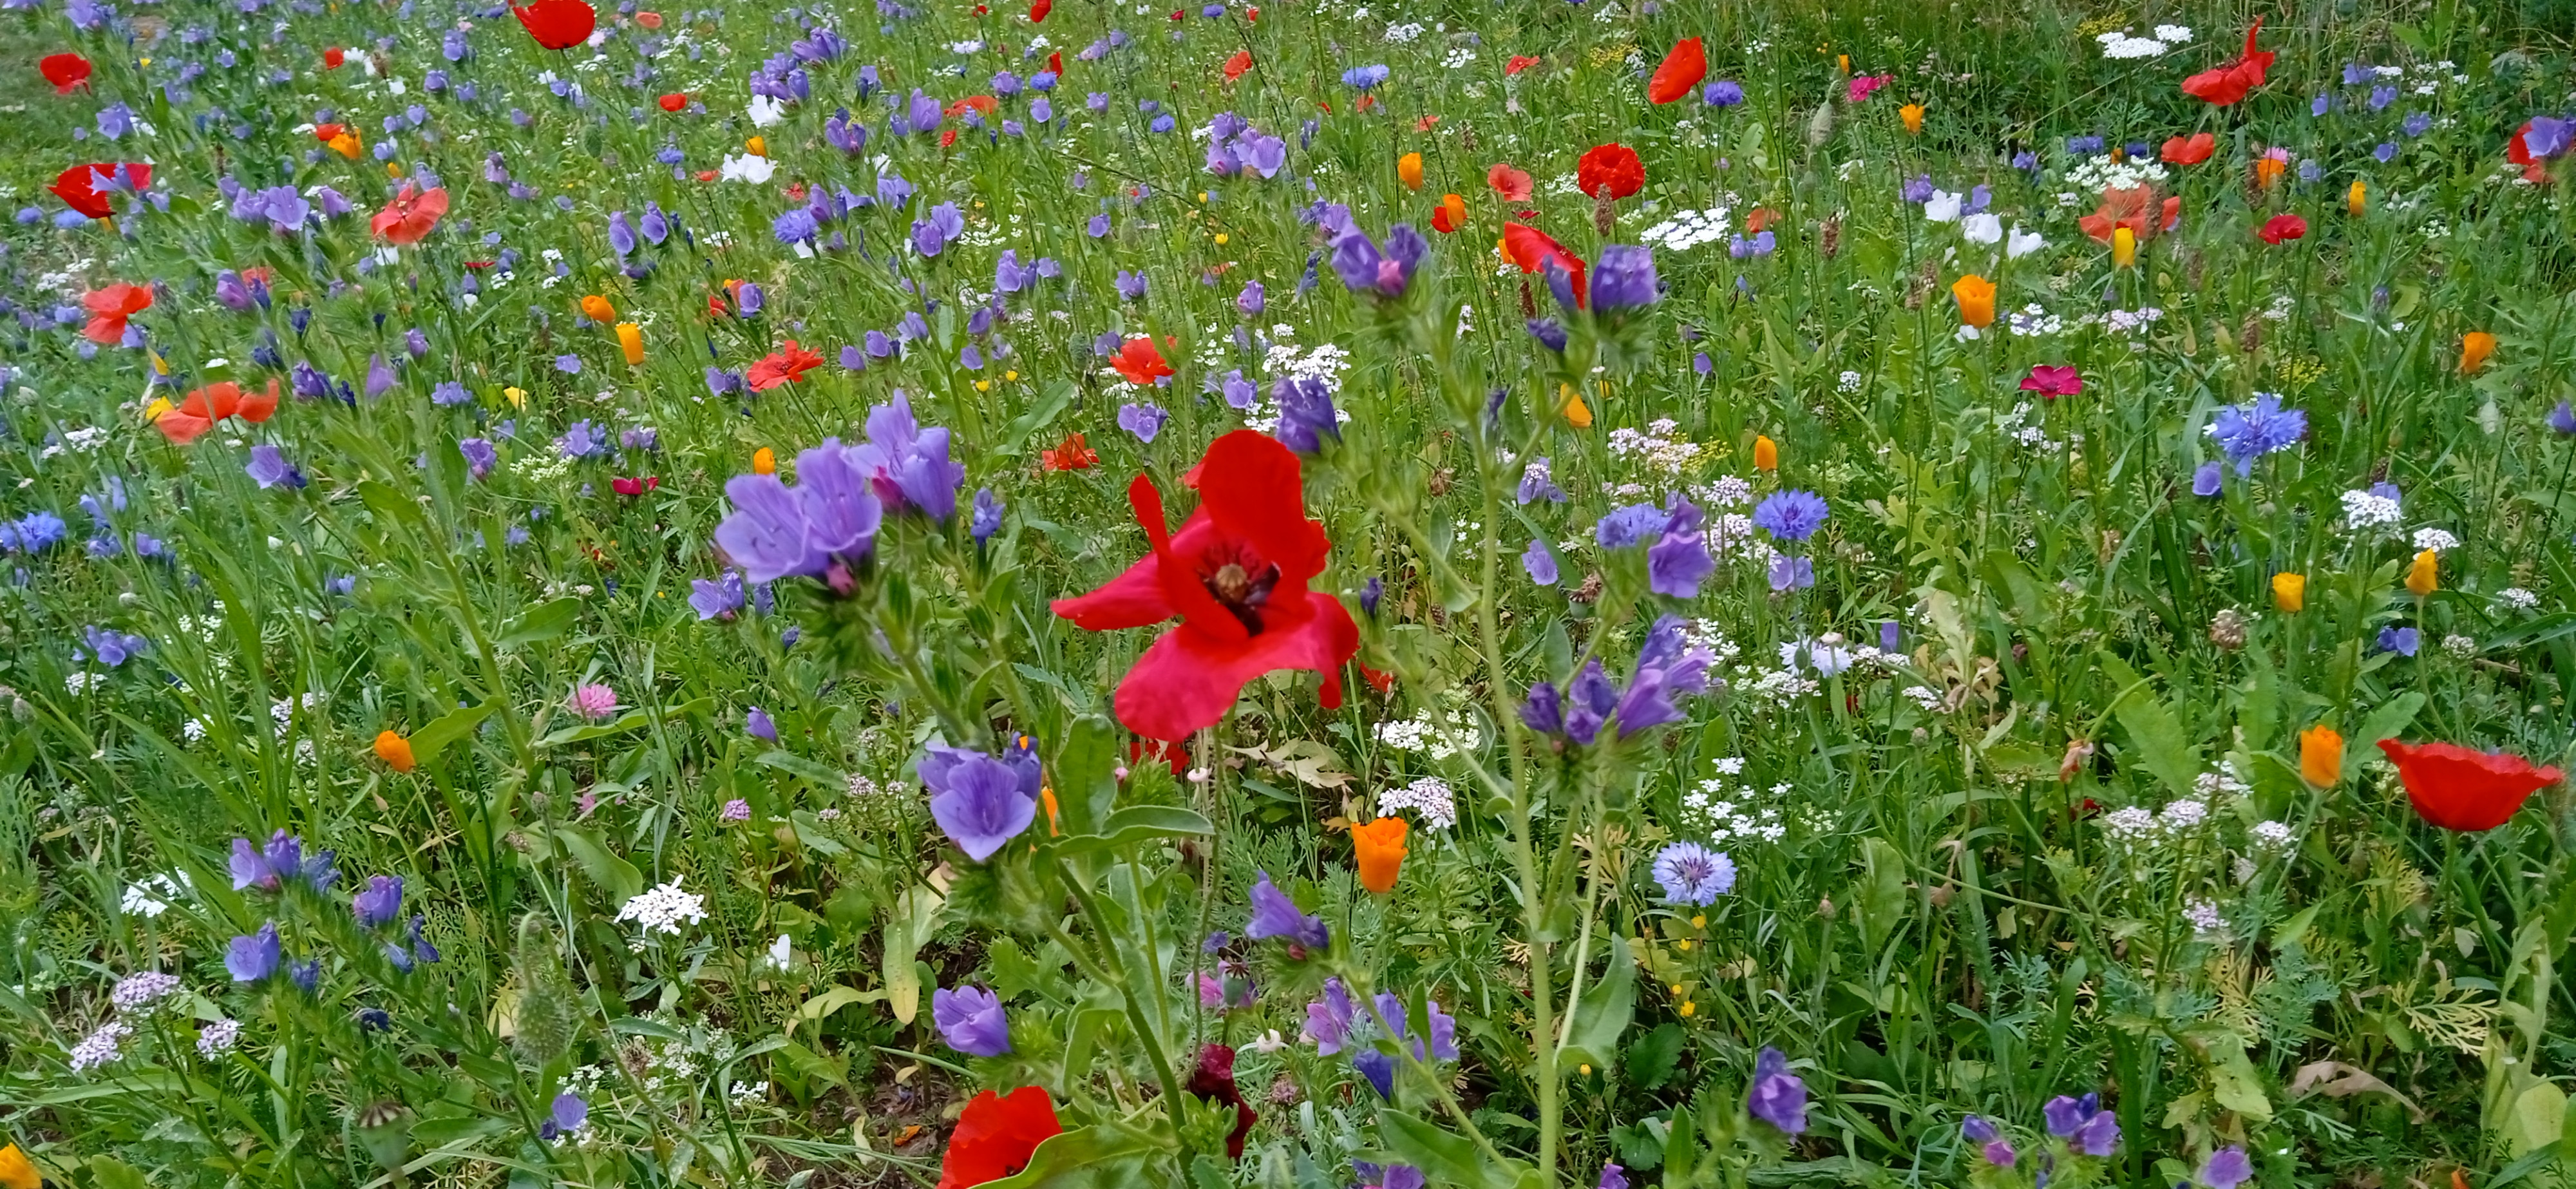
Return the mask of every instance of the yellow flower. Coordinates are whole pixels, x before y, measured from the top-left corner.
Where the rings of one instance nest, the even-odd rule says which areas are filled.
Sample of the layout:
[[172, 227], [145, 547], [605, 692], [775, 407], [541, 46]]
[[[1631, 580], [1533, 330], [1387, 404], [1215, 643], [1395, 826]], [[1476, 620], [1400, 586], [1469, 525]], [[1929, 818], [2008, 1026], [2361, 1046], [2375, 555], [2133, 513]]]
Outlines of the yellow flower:
[[512, 386], [503, 388], [503, 394], [511, 403], [515, 407], [524, 407], [528, 394], [521, 388]]
[[353, 160], [358, 157], [362, 149], [362, 145], [358, 137], [350, 132], [345, 131], [328, 142], [328, 147], [337, 152], [345, 158]]
[[752, 155], [767, 157], [765, 137], [755, 135], [748, 138], [745, 143], [747, 151]]
[[2307, 580], [2303, 575], [2287, 572], [2276, 574], [2272, 580], [2273, 595], [2277, 610], [2286, 613], [2296, 613], [2302, 610], [2304, 605], [2304, 591]]
[[991, 385], [991, 381], [984, 379], [979, 379], [974, 382], [974, 386], [978, 392], [989, 392]]
[[1003, 379], [1007, 382], [1014, 382], [1020, 377], [1015, 369], [1005, 371]]
[[2137, 242], [2134, 230], [2126, 226], [2120, 226], [2113, 229], [2112, 243], [2113, 261], [2116, 267], [2133, 267], [2136, 258]]
[[1921, 103], [1911, 103], [1900, 107], [1899, 114], [1909, 135], [1920, 135], [1926, 108]]
[[1753, 449], [1753, 461], [1756, 469], [1766, 471], [1776, 471], [1778, 467], [1778, 448], [1775, 442], [1766, 436], [1757, 436]]
[[1678, 1013], [1685, 1018], [1693, 1017], [1696, 1013], [1695, 1002], [1685, 1001], [1678, 1007]]
[[1577, 428], [1589, 428], [1593, 423], [1593, 415], [1579, 393], [1569, 385], [1560, 384], [1561, 410], [1567, 422]]
[[39, 1189], [43, 1182], [39, 1171], [27, 1155], [14, 1142], [0, 1147], [0, 1189]]
[[752, 469], [754, 473], [763, 475], [774, 474], [776, 470], [776, 460], [775, 453], [769, 446], [756, 449], [752, 458]]
[[2438, 555], [2434, 550], [2424, 549], [2416, 555], [2404, 583], [2408, 590], [2419, 597], [2428, 596], [2438, 589]]
[[1214, 236], [1214, 243], [1219, 246], [1226, 246], [1230, 241], [1228, 234], [1220, 232]]
[[2320, 788], [2330, 788], [2340, 781], [2344, 744], [2344, 738], [2328, 725], [2319, 723], [2300, 733], [2300, 769], [2302, 777], [2307, 783]]
[[399, 178], [403, 176], [401, 167], [399, 163], [390, 161], [386, 163], [386, 170], [389, 178]]
[[165, 398], [157, 397], [143, 409], [143, 416], [147, 423], [154, 422], [171, 411], [174, 406]]
[[1400, 179], [1409, 190], [1420, 190], [1424, 184], [1424, 172], [1422, 155], [1417, 152], [1404, 154], [1397, 163], [1397, 170]]
[[2367, 207], [2367, 185], [2365, 181], [2357, 179], [2352, 182], [2347, 194], [2347, 209], [2352, 216], [2359, 217], [2365, 214]]
[[615, 333], [627, 362], [632, 366], [640, 366], [645, 360], [644, 343], [639, 324], [630, 322], [616, 323]]

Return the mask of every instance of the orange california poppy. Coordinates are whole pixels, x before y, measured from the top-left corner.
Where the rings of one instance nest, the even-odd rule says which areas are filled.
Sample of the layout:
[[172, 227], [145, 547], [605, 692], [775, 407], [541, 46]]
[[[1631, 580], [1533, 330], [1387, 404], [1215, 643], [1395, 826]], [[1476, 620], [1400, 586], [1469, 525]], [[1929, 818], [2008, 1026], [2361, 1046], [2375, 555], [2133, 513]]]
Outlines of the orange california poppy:
[[1360, 882], [1369, 892], [1385, 895], [1396, 886], [1406, 854], [1407, 821], [1396, 817], [1381, 817], [1370, 823], [1351, 827]]
[[397, 773], [409, 773], [417, 766], [412, 747], [406, 738], [392, 730], [383, 730], [376, 738], [373, 745], [374, 753]]
[[1434, 211], [1431, 221], [1436, 231], [1452, 234], [1464, 226], [1467, 216], [1466, 205], [1461, 195], [1452, 193], [1444, 195]]

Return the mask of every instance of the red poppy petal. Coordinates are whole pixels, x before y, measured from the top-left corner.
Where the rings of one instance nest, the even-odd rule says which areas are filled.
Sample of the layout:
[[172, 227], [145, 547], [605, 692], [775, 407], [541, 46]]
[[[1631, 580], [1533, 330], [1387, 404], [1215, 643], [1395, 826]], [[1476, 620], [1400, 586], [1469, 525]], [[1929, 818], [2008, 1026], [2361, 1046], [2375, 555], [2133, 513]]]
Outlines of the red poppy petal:
[[1309, 594], [1313, 613], [1293, 628], [1267, 631], [1233, 647], [1186, 626], [1167, 633], [1152, 645], [1123, 679], [1114, 701], [1119, 721], [1140, 736], [1177, 742], [1221, 721], [1234, 704], [1244, 683], [1271, 671], [1294, 668], [1318, 671], [1326, 681], [1325, 705], [1339, 704], [1339, 667], [1358, 651], [1358, 631], [1346, 608], [1330, 594]]
[[1303, 504], [1300, 463], [1295, 454], [1275, 439], [1252, 430], [1236, 430], [1221, 437], [1209, 446], [1202, 464], [1200, 491], [1204, 509], [1218, 528], [1248, 540], [1260, 554], [1281, 568], [1283, 581], [1301, 583], [1321, 571], [1330, 544], [1321, 526], [1307, 518]]

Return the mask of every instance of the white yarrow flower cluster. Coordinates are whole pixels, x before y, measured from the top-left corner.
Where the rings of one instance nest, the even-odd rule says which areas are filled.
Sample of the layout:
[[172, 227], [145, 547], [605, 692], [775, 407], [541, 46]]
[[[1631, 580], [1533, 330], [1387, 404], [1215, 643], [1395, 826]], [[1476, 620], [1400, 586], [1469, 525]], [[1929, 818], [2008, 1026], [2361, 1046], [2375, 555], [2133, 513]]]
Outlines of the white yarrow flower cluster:
[[681, 932], [681, 924], [701, 922], [706, 918], [703, 896], [684, 892], [677, 879], [639, 894], [626, 902], [615, 919], [619, 923], [635, 922], [647, 933], [658, 932], [674, 936]]
[[68, 1062], [71, 1069], [76, 1072], [87, 1071], [119, 1060], [123, 1055], [120, 1047], [122, 1039], [133, 1034], [133, 1027], [119, 1020], [111, 1020], [101, 1025], [69, 1050]]
[[111, 988], [110, 1001], [120, 1013], [148, 1012], [157, 1004], [179, 990], [182, 983], [176, 976], [160, 971], [142, 971], [123, 977]]
[[1435, 720], [1430, 711], [1421, 711], [1413, 719], [1384, 721], [1378, 724], [1375, 731], [1378, 741], [1398, 751], [1421, 753], [1435, 760], [1450, 758], [1464, 751], [1473, 751], [1481, 745], [1481, 730], [1461, 712], [1453, 709]]
[[2341, 498], [2346, 524], [2351, 531], [2358, 532], [2376, 528], [2397, 526], [2403, 516], [2399, 500], [2362, 489], [2344, 491]]
[[2416, 549], [2440, 552], [2455, 548], [2460, 544], [2459, 538], [2440, 528], [2426, 527], [2417, 530], [2413, 536], [2413, 542]]
[[1423, 777], [1403, 786], [1382, 791], [1378, 797], [1378, 813], [1383, 816], [1391, 816], [1399, 811], [1410, 810], [1419, 816], [1426, 828], [1445, 829], [1455, 826], [1457, 819], [1454, 792], [1449, 784], [1437, 777]]
[[234, 1050], [238, 1046], [240, 1035], [240, 1023], [232, 1018], [220, 1018], [204, 1025], [200, 1032], [196, 1047], [201, 1056], [211, 1059], [220, 1057]]
[[2528, 589], [2520, 587], [2507, 587], [2497, 592], [2496, 597], [2497, 601], [2514, 610], [2521, 611], [2532, 611], [2538, 609], [2539, 601], [2538, 596]]
[[1726, 241], [1730, 235], [1729, 208], [1723, 205], [1704, 209], [1684, 209], [1651, 226], [1641, 234], [1642, 241], [1648, 245], [1676, 252], [1686, 251], [1699, 246]]
[[2216, 902], [2203, 898], [2195, 898], [2187, 903], [2183, 912], [2184, 920], [2192, 926], [2198, 939], [2206, 941], [2224, 940], [2228, 933], [2228, 925]]

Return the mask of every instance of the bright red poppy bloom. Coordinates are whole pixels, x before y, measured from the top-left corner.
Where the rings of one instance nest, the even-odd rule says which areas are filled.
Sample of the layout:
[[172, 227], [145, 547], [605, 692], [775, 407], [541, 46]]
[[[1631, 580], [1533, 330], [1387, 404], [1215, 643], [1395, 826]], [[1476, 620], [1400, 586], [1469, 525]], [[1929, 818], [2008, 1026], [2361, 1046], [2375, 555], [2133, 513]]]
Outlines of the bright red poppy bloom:
[[2179, 165], [2195, 165], [2208, 161], [2213, 154], [2215, 142], [2213, 134], [2206, 132], [2194, 133], [2187, 138], [2179, 136], [2168, 139], [2161, 148], [2161, 158], [2164, 162]]
[[271, 377], [264, 392], [244, 392], [237, 383], [226, 381], [192, 391], [177, 408], [164, 413], [152, 423], [174, 444], [187, 445], [206, 433], [219, 421], [235, 417], [253, 423], [266, 422], [278, 408], [280, 394], [277, 381]]
[[657, 489], [659, 482], [658, 477], [638, 477], [634, 478], [612, 478], [612, 488], [618, 495], [632, 497], [639, 496], [649, 490]]
[[1239, 50], [1226, 61], [1223, 67], [1223, 76], [1229, 82], [1236, 81], [1251, 68], [1254, 59], [1248, 50]]
[[781, 349], [754, 363], [746, 373], [746, 385], [753, 391], [767, 391], [800, 380], [805, 373], [825, 362], [820, 354], [803, 348], [794, 339], [788, 339]]
[[152, 165], [140, 163], [92, 163], [74, 166], [61, 172], [49, 190], [64, 200], [68, 207], [92, 219], [106, 219], [113, 213], [109, 192], [96, 187], [96, 179], [102, 177], [112, 180], [121, 177], [137, 190], [148, 187], [152, 174]]
[[2043, 365], [2034, 365], [2019, 387], [2023, 390], [2037, 392], [2048, 398], [2076, 395], [2083, 391], [2083, 383], [2077, 369], [2070, 365]]
[[1204, 1101], [1232, 1106], [1236, 1113], [1236, 1123], [1227, 1139], [1228, 1159], [1241, 1160], [1246, 1136], [1257, 1118], [1257, 1113], [1243, 1098], [1236, 1083], [1233, 1069], [1236, 1053], [1232, 1047], [1209, 1042], [1202, 1049], [1190, 1079], [1184, 1088], [1187, 1093]]
[[1097, 452], [1087, 447], [1083, 433], [1071, 431], [1059, 446], [1039, 451], [1042, 471], [1069, 471], [1089, 469], [1098, 462]]
[[684, 93], [669, 93], [659, 97], [657, 101], [661, 109], [667, 113], [678, 113], [685, 109], [689, 101], [688, 96]]
[[370, 226], [374, 236], [396, 245], [414, 244], [426, 237], [449, 208], [448, 192], [442, 187], [422, 191], [407, 181], [386, 207], [371, 218]]
[[2249, 92], [2266, 81], [2266, 71], [2276, 58], [2275, 52], [2257, 50], [2256, 40], [2264, 20], [2258, 17], [2247, 34], [2243, 55], [2217, 68], [2193, 75], [2182, 81], [2181, 88], [2185, 93], [2217, 106], [2231, 105], [2244, 99]]
[[327, 145], [332, 141], [337, 139], [347, 131], [346, 125], [336, 122], [325, 122], [313, 126], [313, 134], [318, 142]]
[[2493, 829], [2509, 820], [2534, 791], [2562, 780], [2564, 774], [2555, 766], [2536, 768], [2526, 759], [2506, 753], [2485, 753], [2448, 743], [2408, 744], [2390, 738], [2377, 744], [2395, 765], [2414, 809], [2430, 824], [2455, 831], [2478, 832]]
[[1691, 37], [1676, 43], [1650, 78], [1647, 93], [1651, 103], [1659, 105], [1674, 102], [1691, 94], [1707, 73], [1707, 62], [1701, 38]]
[[1034, 0], [1028, 11], [1028, 19], [1034, 24], [1043, 23], [1051, 12], [1054, 0]]
[[339, 47], [331, 47], [324, 50], [323, 58], [325, 69], [336, 70], [345, 64], [346, 55], [344, 50]]
[[989, 95], [969, 95], [948, 106], [944, 114], [949, 118], [954, 118], [964, 115], [969, 109], [988, 116], [997, 110], [998, 104], [995, 98]]
[[1513, 55], [1508, 60], [1506, 68], [1507, 77], [1516, 76], [1523, 71], [1540, 64], [1541, 59], [1533, 56]]
[[664, 19], [661, 14], [655, 11], [646, 10], [634, 13], [635, 23], [646, 30], [657, 30], [663, 27]]
[[1149, 337], [1127, 339], [1116, 355], [1112, 356], [1112, 367], [1130, 383], [1140, 386], [1152, 386], [1158, 378], [1176, 375]]
[[1633, 150], [1614, 142], [1598, 146], [1586, 152], [1578, 162], [1578, 187], [1584, 195], [1596, 197], [1606, 187], [1613, 199], [1630, 197], [1641, 189], [1645, 179], [1641, 160]]
[[103, 346], [113, 346], [122, 342], [130, 316], [148, 308], [155, 302], [152, 292], [148, 286], [120, 282], [86, 294], [81, 302], [90, 315], [83, 329], [84, 336]]
[[1570, 275], [1578, 308], [1589, 304], [1585, 262], [1545, 233], [1521, 223], [1508, 223], [1504, 229], [1503, 244], [1505, 252], [1524, 273], [1537, 273], [1551, 261]]
[[1375, 669], [1361, 662], [1358, 666], [1360, 674], [1368, 685], [1382, 695], [1391, 692], [1396, 679], [1393, 673]]
[[2106, 190], [2097, 213], [2079, 218], [2079, 226], [2090, 237], [2104, 244], [2111, 243], [2116, 228], [2128, 226], [2137, 242], [2144, 243], [2158, 233], [2171, 230], [2178, 224], [2181, 202], [2179, 197], [2159, 198], [2152, 184], [2132, 188]]
[[1124, 677], [1113, 702], [1120, 722], [1139, 736], [1177, 742], [1224, 719], [1246, 682], [1277, 669], [1310, 669], [1322, 676], [1321, 704], [1328, 709], [1341, 705], [1340, 669], [1359, 649], [1357, 626], [1338, 597], [1308, 588], [1327, 563], [1331, 544], [1321, 525], [1305, 515], [1299, 458], [1273, 437], [1240, 429], [1214, 441], [1195, 470], [1202, 502], [1174, 534], [1168, 529], [1162, 495], [1150, 478], [1139, 474], [1128, 487], [1129, 503], [1151, 542], [1151, 553], [1097, 591], [1052, 603], [1054, 613], [1094, 632], [1180, 622], [1151, 645]]
[[68, 94], [85, 83], [91, 76], [93, 68], [88, 59], [76, 53], [65, 52], [49, 55], [40, 60], [40, 70], [46, 81], [54, 86], [58, 94]]
[[562, 50], [586, 41], [596, 29], [596, 14], [591, 5], [580, 0], [536, 0], [525, 7], [512, 7], [512, 12], [541, 47], [551, 50]]
[[1033, 1086], [1020, 1088], [1003, 1097], [990, 1090], [979, 1092], [965, 1107], [951, 1136], [937, 1189], [964, 1189], [1013, 1176], [1027, 1167], [1040, 1143], [1064, 1131], [1045, 1089]]
[[2259, 233], [2261, 239], [2268, 244], [2278, 245], [2286, 241], [2303, 238], [2308, 228], [2307, 222], [2303, 217], [2293, 214], [2285, 214], [2272, 217], [2264, 224]]
[[1060, 50], [1050, 54], [1047, 71], [1058, 76], [1059, 78], [1063, 77], [1064, 71]]

